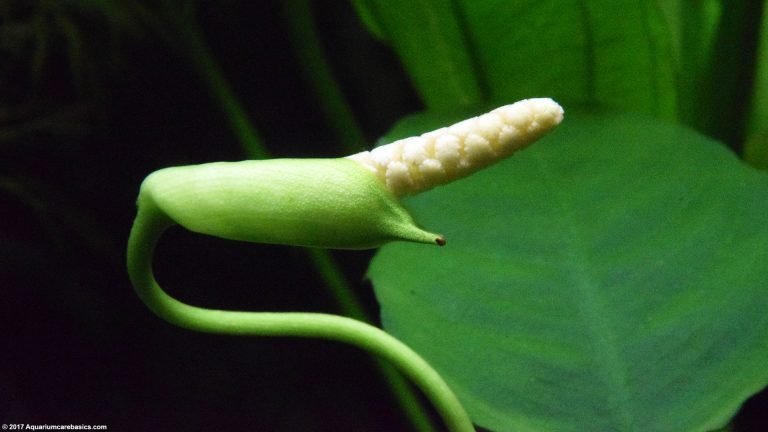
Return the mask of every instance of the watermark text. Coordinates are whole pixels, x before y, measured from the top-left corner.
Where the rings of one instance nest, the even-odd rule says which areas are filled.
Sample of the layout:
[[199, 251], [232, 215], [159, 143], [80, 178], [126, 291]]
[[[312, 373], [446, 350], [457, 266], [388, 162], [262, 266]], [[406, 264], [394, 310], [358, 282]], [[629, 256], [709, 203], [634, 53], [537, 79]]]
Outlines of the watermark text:
[[70, 423], [66, 424], [40, 424], [18, 423], [3, 423], [1, 427], [2, 431], [34, 431], [57, 430], [85, 430], [104, 431], [108, 430], [108, 426], [101, 424], [74, 424]]

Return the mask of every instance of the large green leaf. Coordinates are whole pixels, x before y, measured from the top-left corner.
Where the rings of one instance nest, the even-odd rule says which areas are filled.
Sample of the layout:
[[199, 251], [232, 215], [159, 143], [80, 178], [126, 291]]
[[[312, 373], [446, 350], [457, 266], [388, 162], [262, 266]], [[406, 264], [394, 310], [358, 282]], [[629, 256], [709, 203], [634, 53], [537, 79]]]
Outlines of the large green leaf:
[[[562, 101], [598, 103], [668, 118], [676, 117], [676, 84], [672, 37], [663, 15], [654, 2], [642, 0], [541, 0], [535, 2], [520, 0], [355, 0], [359, 13], [372, 31], [388, 40], [402, 61], [427, 106], [433, 109], [479, 101], [479, 95], [485, 99], [509, 101], [536, 96], [550, 96]], [[466, 89], [463, 94], [455, 89]]]
[[479, 1], [465, 0], [463, 4], [468, 28], [477, 51], [478, 69], [483, 71], [493, 99], [518, 99], [535, 96], [552, 96], [559, 100], [598, 103], [673, 118], [676, 113], [676, 92], [671, 39], [662, 15], [653, 2], [642, 0], [619, 0], [597, 1], [570, 0], [526, 1], [490, 0]]
[[502, 163], [473, 176], [411, 199], [408, 203], [420, 224], [445, 234], [448, 244], [443, 248], [391, 243], [379, 251], [370, 268], [385, 328], [424, 355], [451, 384], [477, 424], [497, 431], [706, 431], [723, 425], [746, 398], [768, 384], [768, 206], [768, 176], [745, 165], [720, 145], [690, 130], [631, 115], [569, 113], [561, 127], [541, 142]]
[[466, 38], [465, 28], [460, 15], [451, 0], [354, 0], [358, 14], [374, 35], [390, 43], [399, 56], [417, 91], [427, 106], [433, 109], [444, 109], [459, 105], [473, 104], [481, 101], [483, 96]]

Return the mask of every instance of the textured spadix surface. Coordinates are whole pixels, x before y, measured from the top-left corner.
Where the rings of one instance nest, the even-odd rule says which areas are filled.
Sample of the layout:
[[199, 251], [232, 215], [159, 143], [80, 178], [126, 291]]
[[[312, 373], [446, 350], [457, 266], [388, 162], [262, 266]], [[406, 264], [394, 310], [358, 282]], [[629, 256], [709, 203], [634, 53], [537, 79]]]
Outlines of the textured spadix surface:
[[550, 131], [562, 121], [564, 112], [561, 106], [548, 97], [523, 100], [497, 108], [485, 114], [467, 119], [446, 127], [400, 140], [374, 149], [349, 156], [353, 160], [357, 161], [374, 173], [396, 196], [412, 195], [469, 175], [503, 159], [528, 146]]
[[426, 248], [404, 244], [387, 244], [376, 254], [369, 271], [381, 304], [384, 327], [419, 352], [447, 379], [477, 424], [495, 431], [708, 431], [723, 425], [747, 397], [768, 384], [768, 224], [768, 176], [742, 165], [725, 147], [686, 129], [638, 117], [615, 115], [578, 116], [569, 111], [568, 119], [554, 133], [520, 154], [470, 177], [409, 199], [406, 203], [419, 221], [446, 234], [447, 248]]

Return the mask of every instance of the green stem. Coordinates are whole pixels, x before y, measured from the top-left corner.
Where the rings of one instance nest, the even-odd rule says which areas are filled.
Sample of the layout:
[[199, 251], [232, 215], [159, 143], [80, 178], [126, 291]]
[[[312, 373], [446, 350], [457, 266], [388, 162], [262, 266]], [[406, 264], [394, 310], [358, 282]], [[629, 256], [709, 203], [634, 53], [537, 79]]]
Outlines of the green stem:
[[[230, 126], [238, 138], [246, 157], [253, 159], [266, 159], [271, 157], [270, 153], [263, 145], [258, 133], [249, 120], [242, 104], [230, 87], [220, 68], [194, 20], [193, 14], [180, 14], [173, 19], [180, 32], [185, 37], [186, 49], [190, 54], [198, 73], [213, 95], [224, 113], [230, 118]], [[350, 316], [370, 322], [359, 302], [351, 295], [351, 290], [327, 251], [319, 250], [310, 250], [308, 254], [312, 263], [334, 295], [343, 312]]]
[[[759, 30], [764, 7], [763, 0], [749, 0], [738, 2], [727, 2], [729, 6], [724, 6], [710, 47], [711, 51], [699, 69], [704, 71], [700, 82], [695, 82], [692, 94], [696, 117], [693, 121], [693, 126], [705, 133], [724, 142], [737, 152], [741, 152], [747, 129], [747, 122], [758, 57]], [[699, 22], [694, 22], [690, 25], [701, 26]], [[695, 30], [687, 30], [694, 34]]]
[[195, 20], [194, 16], [185, 17], [181, 14], [170, 14], [183, 39], [187, 46], [186, 51], [196, 70], [206, 84], [213, 98], [224, 112], [232, 130], [236, 135], [247, 157], [251, 159], [265, 159], [270, 156], [268, 151], [264, 146], [260, 137], [248, 118], [247, 112], [239, 101], [228, 82], [225, 78], [220, 66], [216, 61]]
[[287, 0], [282, 3], [290, 38], [302, 72], [306, 81], [312, 89], [318, 103], [332, 129], [340, 141], [345, 153], [354, 153], [364, 150], [365, 138], [341, 90], [333, 76], [331, 68], [326, 60], [318, 37], [309, 2], [305, 0]]
[[[228, 119], [231, 127], [238, 139], [246, 156], [252, 159], [263, 159], [271, 157], [268, 151], [263, 145], [258, 133], [249, 120], [243, 106], [229, 85], [195, 21], [195, 15], [191, 10], [187, 13], [179, 14], [169, 13], [172, 22], [182, 37], [183, 48], [188, 54], [202, 80]], [[355, 296], [335, 262], [327, 251], [318, 249], [308, 249], [307, 254], [312, 264], [344, 314], [361, 321], [374, 322]], [[386, 363], [377, 360], [377, 367], [390, 387], [400, 406], [416, 429], [425, 432], [435, 431], [428, 414], [422, 409], [421, 402], [399, 373]], [[326, 107], [326, 114], [343, 111], [346, 106], [339, 90], [337, 100]], [[171, 46], [180, 38], [175, 38], [160, 24], [156, 22], [155, 26]], [[315, 84], [321, 87], [325, 86], [326, 90], [322, 95], [333, 98], [334, 91], [329, 90], [328, 80], [324, 79]], [[335, 124], [335, 128], [344, 128], [346, 123], [355, 124], [351, 113], [348, 119]], [[348, 144], [362, 136], [361, 132], [353, 132], [347, 136]]]
[[[368, 323], [373, 321], [356, 298], [350, 294], [350, 290], [343, 276], [328, 251], [320, 249], [307, 249], [308, 254], [315, 268], [319, 273], [339, 306], [346, 316]], [[423, 408], [423, 403], [416, 396], [403, 377], [389, 364], [380, 360], [376, 359], [376, 365], [390, 387], [391, 391], [395, 395], [400, 406], [416, 430], [423, 432], [432, 432], [437, 431], [432, 421]]]
[[433, 404], [450, 431], [459, 432], [475, 431], [472, 424], [458, 399], [439, 375], [426, 361], [404, 344], [379, 328], [348, 317], [319, 313], [284, 313], [232, 311], [205, 309], [180, 302], [163, 291], [154, 278], [152, 267], [152, 259], [155, 247], [162, 233], [174, 223], [156, 207], [150, 199], [140, 195], [138, 212], [128, 240], [127, 265], [130, 278], [138, 295], [147, 306], [160, 317], [175, 325], [192, 330], [214, 334], [264, 336], [287, 336], [321, 338], [350, 344], [359, 347], [392, 363], [418, 386]]

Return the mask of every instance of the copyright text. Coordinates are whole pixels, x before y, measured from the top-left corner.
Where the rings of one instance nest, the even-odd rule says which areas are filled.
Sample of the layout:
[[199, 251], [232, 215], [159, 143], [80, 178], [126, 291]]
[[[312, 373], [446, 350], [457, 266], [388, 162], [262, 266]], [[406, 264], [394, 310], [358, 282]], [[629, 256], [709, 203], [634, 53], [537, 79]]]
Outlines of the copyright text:
[[53, 430], [96, 430], [103, 431], [108, 430], [107, 425], [74, 424], [38, 424], [16, 423], [4, 423], [1, 427], [3, 431], [24, 431]]

